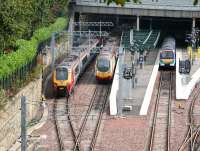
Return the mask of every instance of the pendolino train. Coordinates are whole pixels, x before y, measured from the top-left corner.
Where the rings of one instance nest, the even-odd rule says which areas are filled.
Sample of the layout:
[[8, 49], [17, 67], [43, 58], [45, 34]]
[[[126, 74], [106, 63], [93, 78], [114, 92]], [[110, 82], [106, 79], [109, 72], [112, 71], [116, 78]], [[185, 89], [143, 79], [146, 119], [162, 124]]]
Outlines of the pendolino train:
[[160, 52], [159, 67], [161, 69], [166, 69], [168, 68], [175, 69], [176, 65], [176, 43], [174, 38], [170, 37], [166, 38], [163, 41]]
[[82, 48], [78, 50], [74, 50], [70, 51], [73, 52], [61, 62], [54, 70], [52, 74], [52, 81], [54, 89], [55, 96], [60, 95], [58, 94], [63, 94], [67, 96], [71, 93], [76, 83], [78, 78], [87, 66], [95, 56], [95, 53], [92, 52], [92, 48], [95, 48], [98, 43], [98, 40], [94, 39], [95, 40], [91, 40], [91, 45], [90, 49], [86, 48]]
[[117, 47], [117, 43], [118, 43], [116, 38], [112, 37], [111, 38], [107, 40], [106, 44], [104, 46], [100, 51], [100, 53], [97, 58], [95, 66], [95, 76], [97, 81], [111, 81], [113, 79], [116, 63], [117, 56], [116, 55]]

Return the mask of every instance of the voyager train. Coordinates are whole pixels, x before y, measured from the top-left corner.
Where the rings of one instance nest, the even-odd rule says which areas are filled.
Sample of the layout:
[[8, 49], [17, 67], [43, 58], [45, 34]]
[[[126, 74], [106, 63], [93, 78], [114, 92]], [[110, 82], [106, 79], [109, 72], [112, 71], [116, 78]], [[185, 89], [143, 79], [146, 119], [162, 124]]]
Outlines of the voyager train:
[[175, 39], [171, 37], [167, 37], [169, 38], [165, 38], [162, 44], [160, 54], [159, 66], [160, 70], [162, 67], [162, 69], [166, 68], [170, 68], [174, 69], [176, 65], [176, 46]]
[[63, 94], [63, 92], [66, 96], [70, 95], [77, 81], [77, 80], [86, 67], [91, 61], [95, 56], [95, 53], [92, 53], [92, 48], [95, 48], [98, 43], [98, 40], [94, 39], [95, 40], [91, 40], [91, 45], [90, 49], [86, 48], [82, 48], [79, 50], [73, 50], [71, 54], [62, 61], [54, 70], [52, 74], [52, 81], [54, 89], [55, 96], [56, 96], [61, 93]]
[[106, 43], [102, 49], [101, 51], [100, 49], [100, 54], [98, 56], [96, 60], [95, 69], [95, 76], [97, 81], [111, 81], [113, 79], [116, 63], [117, 57], [116, 53], [117, 49], [117, 45], [118, 43], [116, 38], [112, 37], [106, 42]]

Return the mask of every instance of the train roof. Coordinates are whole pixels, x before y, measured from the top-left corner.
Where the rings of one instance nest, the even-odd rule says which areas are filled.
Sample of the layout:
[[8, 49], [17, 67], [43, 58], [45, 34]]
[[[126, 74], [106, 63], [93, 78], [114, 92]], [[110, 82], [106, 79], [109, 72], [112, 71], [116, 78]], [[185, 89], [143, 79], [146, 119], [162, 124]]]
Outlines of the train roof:
[[175, 39], [172, 37], [168, 37], [164, 39], [162, 44], [161, 49], [165, 49], [174, 50], [175, 48]]
[[174, 41], [175, 43], [175, 38], [171, 37], [166, 37], [163, 41], [163, 42], [168, 41]]
[[78, 54], [74, 54], [69, 56], [68, 56], [60, 63], [62, 64], [60, 64], [55, 68], [63, 67], [68, 68], [72, 66], [74, 63], [75, 65], [76, 60], [80, 57], [79, 56]]
[[114, 37], [108, 37], [110, 38], [106, 39], [106, 42], [104, 46], [100, 51], [100, 55], [99, 53], [97, 60], [98, 62], [98, 59], [105, 59], [109, 60], [117, 53], [116, 51], [118, 42], [116, 38]]
[[111, 56], [111, 54], [102, 54], [100, 55], [99, 55], [97, 60], [99, 59], [103, 59], [102, 58], [110, 60]]

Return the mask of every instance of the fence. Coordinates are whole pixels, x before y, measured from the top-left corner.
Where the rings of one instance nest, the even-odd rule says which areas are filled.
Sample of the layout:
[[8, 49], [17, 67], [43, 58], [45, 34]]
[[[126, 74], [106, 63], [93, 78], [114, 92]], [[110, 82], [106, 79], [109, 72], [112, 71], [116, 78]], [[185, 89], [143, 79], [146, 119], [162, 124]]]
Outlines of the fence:
[[27, 73], [31, 71], [37, 64], [37, 56], [39, 55], [35, 55], [35, 56], [31, 61], [24, 65], [20, 68], [15, 71], [15, 72], [11, 74], [6, 77], [1, 78], [0, 81], [0, 88], [2, 89], [6, 89], [6, 90], [10, 88], [19, 81], [21, 82], [21, 81], [26, 79], [27, 78], [26, 74], [27, 76]]
[[[20, 68], [6, 77], [0, 78], [0, 89], [4, 89], [7, 90], [11, 88], [18, 83], [19, 83], [27, 79], [27, 74], [31, 71], [37, 66], [38, 61], [44, 53], [45, 51], [45, 55], [41, 58], [43, 59], [45, 59], [42, 61], [46, 66], [44, 66], [45, 68], [50, 64], [52, 56], [50, 46], [48, 46], [50, 43], [50, 39], [47, 40], [39, 45], [38, 48], [36, 55], [35, 55], [31, 61], [24, 65]], [[67, 53], [68, 46], [65, 46], [69, 44], [67, 43], [68, 39], [66, 34], [58, 34], [56, 37], [55, 46], [56, 52], [55, 57], [56, 59], [63, 55], [63, 53]], [[45, 60], [46, 63], [44, 63], [44, 61]]]

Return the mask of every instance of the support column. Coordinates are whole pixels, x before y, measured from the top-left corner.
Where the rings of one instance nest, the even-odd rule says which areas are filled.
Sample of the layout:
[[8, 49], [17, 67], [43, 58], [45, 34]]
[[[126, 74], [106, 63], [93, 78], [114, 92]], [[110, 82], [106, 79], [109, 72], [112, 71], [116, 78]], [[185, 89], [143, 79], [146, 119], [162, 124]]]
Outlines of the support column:
[[150, 30], [152, 30], [152, 17], [150, 20]]
[[192, 18], [192, 28], [195, 28], [196, 26], [196, 18]]
[[119, 16], [116, 16], [116, 24], [118, 27], [119, 23]]
[[27, 151], [27, 128], [26, 130], [27, 126], [26, 111], [26, 98], [27, 97], [23, 96], [21, 98], [21, 151]]
[[140, 23], [139, 16], [137, 16], [137, 31], [141, 30], [140, 29]]

